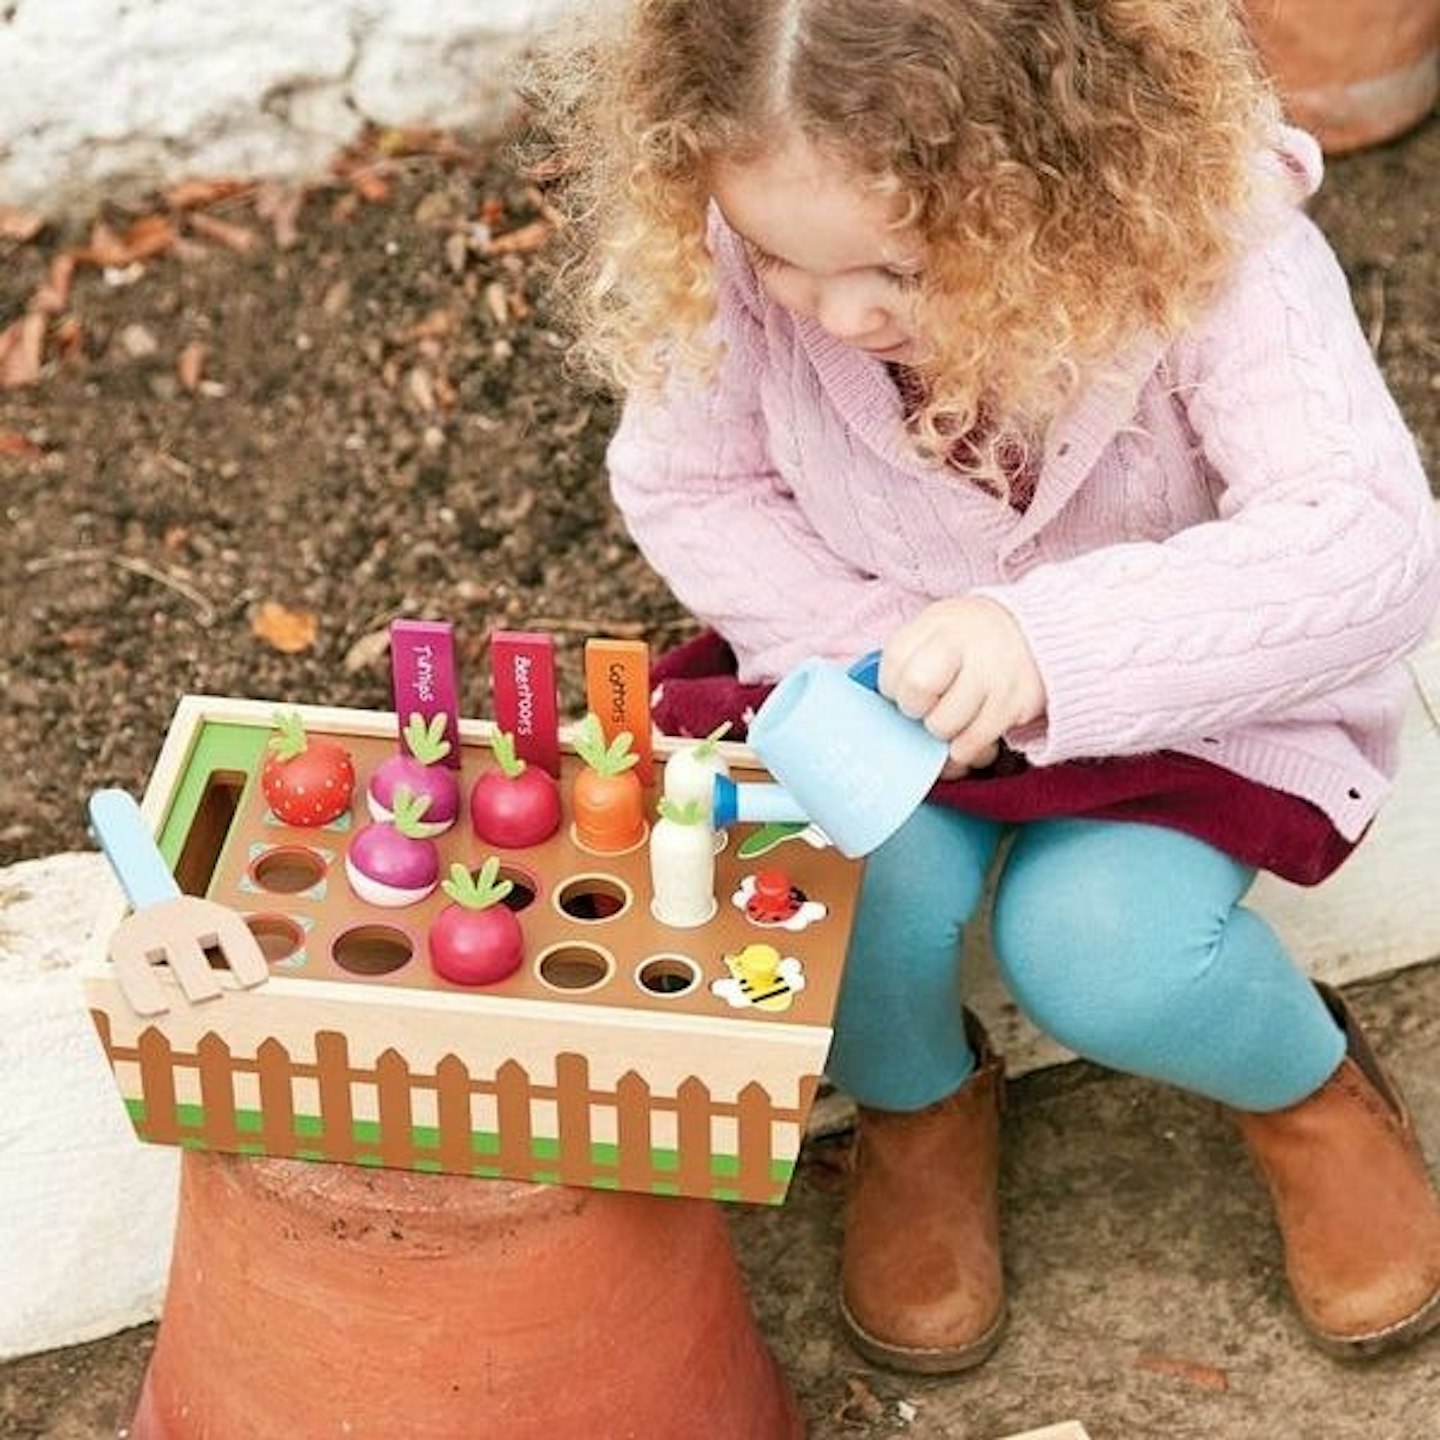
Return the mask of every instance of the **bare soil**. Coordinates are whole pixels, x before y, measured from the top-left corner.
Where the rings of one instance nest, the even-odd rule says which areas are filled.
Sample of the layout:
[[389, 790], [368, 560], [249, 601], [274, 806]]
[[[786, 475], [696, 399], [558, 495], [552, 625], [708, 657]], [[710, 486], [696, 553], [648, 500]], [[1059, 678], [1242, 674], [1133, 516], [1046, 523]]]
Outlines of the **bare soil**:
[[[636, 635], [664, 648], [693, 626], [638, 556], [607, 503], [602, 460], [615, 409], [564, 371], [565, 339], [545, 300], [554, 262], [543, 240], [544, 200], [501, 143], [454, 137], [376, 137], [341, 175], [298, 196], [293, 237], [272, 191], [157, 197], [153, 206], [78, 224], [0, 241], [0, 334], [25, 315], [61, 255], [91, 253], [63, 299], [49, 302], [43, 367], [32, 384], [0, 390], [0, 474], [8, 530], [0, 558], [0, 864], [87, 846], [83, 802], [96, 786], [143, 788], [177, 699], [188, 691], [380, 708], [389, 704], [386, 626], [396, 616], [441, 616], [458, 625], [467, 711], [487, 713], [486, 636], [499, 625], [556, 633], [568, 713], [581, 707], [579, 648], [589, 634]], [[871, 1372], [839, 1343], [830, 1309], [839, 1192], [826, 1146], [811, 1147], [786, 1213], [740, 1213], [735, 1233], [762, 1325], [799, 1391], [815, 1436], [992, 1437], [1070, 1414], [1092, 1417], [1102, 1434], [1247, 1437], [1280, 1434], [1298, 1412], [1325, 1438], [1411, 1434], [1434, 1393], [1422, 1354], [1355, 1376], [1312, 1354], [1285, 1327], [1279, 1261], [1257, 1193], [1229, 1185], [1241, 1160], [1227, 1131], [1172, 1093], [1071, 1065], [1015, 1087], [1016, 1164], [1028, 1178], [1013, 1199], [1018, 1320], [1005, 1354], [961, 1386]], [[1406, 139], [1333, 164], [1313, 211], [1343, 258], [1362, 323], [1433, 470], [1440, 448], [1440, 119]], [[66, 1440], [124, 1434], [155, 1330], [154, 1326], [0, 1367], [0, 1434]], [[1434, 967], [1395, 982], [1401, 1017], [1433, 1016]], [[1435, 1041], [1408, 1021], [1412, 1080], [1433, 1094]], [[137, 256], [159, 232], [160, 254]]]
[[[565, 340], [546, 302], [554, 248], [544, 244], [544, 196], [516, 164], [509, 143], [452, 136], [378, 136], [330, 182], [287, 198], [300, 206], [289, 235], [272, 190], [249, 188], [219, 198], [173, 193], [142, 210], [103, 214], [111, 236], [174, 234], [158, 255], [124, 264], [83, 263], [49, 325], [45, 364], [36, 383], [0, 391], [0, 462], [8, 537], [0, 555], [0, 767], [0, 864], [86, 845], [84, 797], [101, 784], [142, 788], [178, 697], [188, 691], [374, 707], [389, 699], [385, 628], [396, 615], [448, 617], [459, 629], [467, 711], [488, 712], [486, 637], [497, 625], [549, 629], [559, 636], [567, 709], [580, 709], [579, 648], [591, 633], [642, 636], [662, 648], [689, 633], [690, 622], [633, 549], [607, 501], [602, 462], [614, 406], [565, 372]], [[1394, 144], [1334, 162], [1313, 211], [1345, 262], [1362, 322], [1429, 460], [1440, 454], [1439, 120]], [[89, 224], [0, 242], [0, 331], [25, 313], [56, 257], [88, 244], [94, 259], [108, 255]]]

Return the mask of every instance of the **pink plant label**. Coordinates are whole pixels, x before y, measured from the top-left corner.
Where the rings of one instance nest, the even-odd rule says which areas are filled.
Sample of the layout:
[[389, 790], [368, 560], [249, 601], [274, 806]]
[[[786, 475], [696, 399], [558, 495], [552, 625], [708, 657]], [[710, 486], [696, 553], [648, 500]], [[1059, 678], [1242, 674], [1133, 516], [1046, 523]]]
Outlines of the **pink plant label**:
[[517, 756], [544, 769], [557, 778], [560, 774], [560, 752], [558, 734], [558, 699], [554, 640], [543, 633], [497, 630], [491, 636], [491, 652], [494, 720], [498, 729], [513, 734]]
[[429, 722], [437, 713], [446, 715], [445, 736], [451, 747], [443, 763], [457, 770], [461, 764], [457, 673], [453, 626], [445, 621], [401, 620], [392, 621], [390, 637], [393, 694], [402, 748], [410, 749], [404, 733], [409, 718], [418, 712]]

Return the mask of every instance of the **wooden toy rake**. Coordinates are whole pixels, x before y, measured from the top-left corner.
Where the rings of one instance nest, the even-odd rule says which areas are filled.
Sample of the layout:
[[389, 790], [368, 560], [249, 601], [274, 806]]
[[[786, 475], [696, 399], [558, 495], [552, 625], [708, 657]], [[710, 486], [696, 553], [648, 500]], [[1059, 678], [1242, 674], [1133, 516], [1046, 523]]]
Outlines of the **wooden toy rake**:
[[220, 972], [212, 965], [211, 954], [221, 960], [241, 987], [255, 986], [269, 978], [268, 963], [254, 934], [236, 911], [213, 900], [182, 894], [132, 796], [123, 790], [100, 790], [91, 796], [88, 808], [92, 830], [135, 910], [119, 925], [107, 948], [118, 986], [133, 1009], [142, 1016], [167, 1013], [171, 1003], [156, 971], [163, 961], [189, 1003], [221, 996]]

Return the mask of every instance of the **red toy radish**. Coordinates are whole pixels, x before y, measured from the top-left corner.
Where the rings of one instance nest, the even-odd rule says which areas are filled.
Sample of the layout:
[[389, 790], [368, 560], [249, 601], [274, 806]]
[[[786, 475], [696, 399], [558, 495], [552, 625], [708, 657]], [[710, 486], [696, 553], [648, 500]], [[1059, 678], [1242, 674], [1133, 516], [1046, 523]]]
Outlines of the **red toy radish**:
[[504, 731], [496, 735], [492, 747], [498, 768], [486, 770], [476, 780], [470, 795], [471, 820], [476, 835], [486, 843], [504, 848], [525, 848], [548, 840], [560, 827], [563, 812], [558, 784], [548, 772], [517, 757], [514, 736]]
[[428, 806], [428, 798], [414, 795], [402, 786], [394, 794], [393, 820], [366, 825], [353, 838], [346, 856], [346, 872], [352, 887], [359, 898], [373, 905], [394, 908], [419, 902], [433, 891], [439, 879], [439, 855], [434, 841], [423, 833], [423, 817]]
[[462, 863], [454, 863], [442, 888], [452, 902], [443, 908], [429, 930], [428, 945], [432, 968], [443, 978], [462, 985], [491, 985], [508, 977], [522, 965], [524, 956], [523, 934], [517, 917], [501, 903], [513, 888], [511, 880], [497, 880], [500, 860], [492, 855], [474, 876]]
[[337, 740], [307, 735], [298, 711], [279, 712], [275, 718], [276, 733], [268, 743], [269, 752], [259, 776], [265, 798], [275, 816], [286, 824], [299, 827], [320, 827], [338, 818], [350, 806], [355, 780], [354, 765], [348, 752]]
[[634, 769], [639, 757], [631, 752], [632, 736], [622, 730], [610, 744], [606, 742], [599, 717], [591, 711], [578, 727], [574, 745], [587, 767], [576, 777], [572, 793], [575, 837], [579, 844], [599, 853], [621, 853], [641, 844], [646, 834], [643, 789]]
[[402, 787], [429, 800], [421, 834], [438, 835], [452, 826], [459, 814], [460, 788], [457, 772], [442, 763], [451, 751], [451, 743], [444, 738], [448, 720], [446, 713], [436, 713], [428, 723], [423, 714], [411, 713], [403, 732], [406, 749], [386, 760], [373, 773], [367, 791], [367, 803], [372, 818], [382, 821], [392, 819], [394, 794]]

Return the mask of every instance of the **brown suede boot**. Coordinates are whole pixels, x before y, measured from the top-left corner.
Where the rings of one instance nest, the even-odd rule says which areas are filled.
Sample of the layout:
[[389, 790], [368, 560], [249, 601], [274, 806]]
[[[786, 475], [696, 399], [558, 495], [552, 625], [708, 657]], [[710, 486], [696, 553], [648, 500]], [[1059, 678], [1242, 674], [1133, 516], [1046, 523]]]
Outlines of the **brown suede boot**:
[[1355, 1020], [1337, 993], [1322, 985], [1319, 991], [1347, 1037], [1347, 1055], [1337, 1071], [1314, 1095], [1281, 1111], [1262, 1114], [1237, 1112], [1240, 1132], [1271, 1194], [1285, 1250], [1287, 1276], [1303, 1322], [1317, 1345], [1332, 1355], [1357, 1358], [1396, 1349], [1440, 1325], [1440, 1208], [1403, 1101], [1382, 1071]]
[[894, 1113], [860, 1107], [845, 1221], [840, 1304], [842, 1323], [854, 1347], [872, 1363], [918, 1373], [951, 1373], [979, 1365], [998, 1345], [1006, 1318], [998, 1219], [999, 1121], [1003, 1098], [1003, 1066], [976, 1019], [966, 1012], [967, 1029], [978, 1059], [977, 1069], [953, 1095], [917, 1113]]

